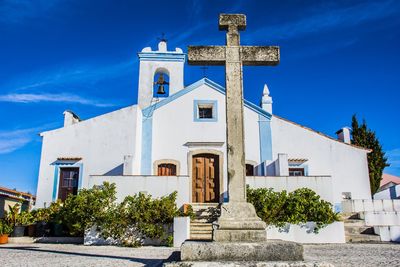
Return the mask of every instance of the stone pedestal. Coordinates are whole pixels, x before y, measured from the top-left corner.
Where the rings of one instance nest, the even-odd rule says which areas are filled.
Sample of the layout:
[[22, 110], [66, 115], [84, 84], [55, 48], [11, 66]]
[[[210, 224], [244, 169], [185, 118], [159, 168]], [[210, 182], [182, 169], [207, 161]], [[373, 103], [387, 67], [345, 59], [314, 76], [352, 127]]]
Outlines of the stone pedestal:
[[227, 241], [232, 242], [262, 242], [266, 241], [266, 224], [257, 215], [254, 207], [251, 203], [243, 202], [230, 202], [221, 204], [221, 214], [216, 223], [216, 228], [213, 233], [213, 240], [219, 242], [223, 242]]
[[245, 242], [205, 242], [187, 241], [182, 244], [181, 249], [181, 261], [220, 261], [224, 262], [229, 261], [240, 261], [244, 262], [249, 261], [257, 262], [270, 261], [303, 261], [303, 246], [293, 242], [273, 240], [269, 240], [264, 242], [249, 243]]

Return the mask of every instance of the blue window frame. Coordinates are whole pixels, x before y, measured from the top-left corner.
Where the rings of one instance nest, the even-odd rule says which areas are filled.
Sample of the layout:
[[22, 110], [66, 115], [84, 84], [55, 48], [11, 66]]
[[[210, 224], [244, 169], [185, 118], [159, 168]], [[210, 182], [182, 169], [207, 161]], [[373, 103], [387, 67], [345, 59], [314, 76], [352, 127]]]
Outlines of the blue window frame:
[[218, 119], [217, 101], [215, 100], [194, 100], [193, 110], [194, 112], [194, 121], [197, 122], [216, 122]]

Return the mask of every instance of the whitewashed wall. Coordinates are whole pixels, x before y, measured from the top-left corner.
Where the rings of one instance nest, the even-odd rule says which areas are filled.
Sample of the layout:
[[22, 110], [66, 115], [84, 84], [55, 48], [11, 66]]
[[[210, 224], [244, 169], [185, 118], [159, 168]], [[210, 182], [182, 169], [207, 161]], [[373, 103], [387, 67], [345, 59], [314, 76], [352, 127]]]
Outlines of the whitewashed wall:
[[46, 202], [48, 206], [52, 199], [55, 170], [55, 161], [60, 157], [81, 157], [82, 159], [79, 163], [83, 163], [82, 183], [82, 187], [87, 187], [89, 182], [88, 175], [95, 174], [102, 175], [120, 166], [123, 162], [123, 155], [131, 155], [135, 156], [135, 146], [137, 114], [137, 106], [131, 106], [107, 114], [90, 119], [65, 127], [42, 133], [43, 141], [38, 183], [36, 207], [42, 207]]
[[303, 225], [298, 225], [288, 224], [286, 229], [281, 229], [271, 226], [267, 227], [267, 239], [277, 239], [302, 243], [345, 243], [344, 222], [335, 222], [321, 229], [318, 234], [312, 232], [315, 227], [315, 223], [310, 222]]
[[342, 201], [343, 212], [349, 213], [370, 212], [400, 212], [400, 199], [393, 200], [389, 199], [380, 199], [374, 200], [360, 199], [357, 199], [353, 200]]
[[284, 153], [288, 154], [288, 158], [304, 158], [309, 160], [305, 163], [308, 165], [308, 175], [315, 176], [327, 175], [332, 177], [332, 184], [334, 199], [334, 203], [340, 203], [342, 199], [342, 192], [351, 192], [352, 199], [371, 199], [367, 162], [367, 156], [366, 151], [328, 138], [317, 133], [295, 124], [274, 116], [272, 120], [273, 156], [275, 160], [278, 153]]
[[246, 181], [248, 185], [252, 188], [272, 188], [276, 191], [281, 191], [285, 190], [291, 192], [297, 189], [302, 188], [309, 188], [313, 190], [325, 200], [333, 204], [334, 198], [332, 188], [332, 178], [328, 176], [320, 177], [280, 177], [266, 176], [268, 177], [260, 176], [254, 176], [252, 177], [246, 177]]
[[116, 184], [117, 197], [117, 201], [122, 201], [126, 196], [135, 194], [141, 192], [149, 194], [156, 198], [165, 196], [175, 191], [178, 192], [176, 204], [179, 207], [186, 203], [189, 203], [189, 177], [185, 176], [90, 176], [88, 187], [92, 187], [95, 185], [101, 185], [105, 181]]
[[[200, 87], [194, 90], [158, 109], [154, 112], [152, 133], [153, 137], [152, 148], [152, 162], [164, 159], [173, 159], [179, 161], [180, 165], [180, 175], [189, 175], [188, 161], [192, 160], [188, 156], [189, 152], [203, 150], [218, 151], [224, 154], [222, 163], [224, 172], [220, 174], [224, 186], [221, 191], [221, 193], [226, 191], [227, 185], [226, 172], [226, 144], [225, 140], [226, 136], [225, 109], [225, 96], [219, 92], [205, 85], [201, 85]], [[246, 160], [250, 160], [260, 163], [259, 141], [258, 114], [245, 107], [245, 113], [246, 127], [245, 132]], [[217, 101], [217, 107], [218, 119], [214, 122], [200, 122], [194, 121], [194, 100], [213, 100]], [[183, 145], [188, 142], [222, 142], [223, 146], [203, 146], [189, 147]], [[152, 166], [152, 173], [156, 175], [156, 170]]]
[[396, 185], [391, 187], [390, 187], [386, 189], [376, 193], [373, 198], [376, 199], [396, 199], [400, 198], [400, 185]]

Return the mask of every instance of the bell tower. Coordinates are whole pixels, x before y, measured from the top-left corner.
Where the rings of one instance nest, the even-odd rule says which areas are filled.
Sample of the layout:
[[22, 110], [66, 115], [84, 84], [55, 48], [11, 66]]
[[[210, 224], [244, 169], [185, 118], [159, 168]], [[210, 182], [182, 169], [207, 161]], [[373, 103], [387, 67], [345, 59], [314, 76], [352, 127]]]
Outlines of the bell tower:
[[152, 51], [151, 47], [147, 47], [138, 53], [139, 63], [138, 103], [139, 107], [143, 109], [151, 105], [154, 98], [164, 98], [176, 93], [184, 88], [183, 80], [185, 56], [181, 48], [176, 48], [175, 51], [168, 51], [167, 46], [167, 41], [162, 38], [158, 45], [158, 50]]

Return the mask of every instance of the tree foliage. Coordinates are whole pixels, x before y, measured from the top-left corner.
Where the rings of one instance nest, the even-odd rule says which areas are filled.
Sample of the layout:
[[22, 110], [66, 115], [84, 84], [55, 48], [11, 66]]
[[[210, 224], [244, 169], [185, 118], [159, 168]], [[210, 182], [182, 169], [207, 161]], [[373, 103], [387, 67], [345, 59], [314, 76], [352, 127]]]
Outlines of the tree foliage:
[[371, 192], [373, 195], [379, 189], [382, 178], [382, 174], [385, 167], [390, 166], [387, 162], [387, 158], [377, 137], [374, 131], [368, 128], [365, 119], [360, 126], [356, 116], [357, 115], [353, 115], [352, 120], [352, 144], [360, 146], [372, 150], [368, 155], [368, 163]]
[[316, 233], [325, 226], [339, 220], [338, 214], [334, 212], [330, 203], [320, 198], [313, 190], [306, 188], [298, 189], [288, 194], [285, 190], [280, 192], [274, 192], [272, 188], [266, 189], [268, 188], [251, 189], [247, 186], [247, 200], [254, 205], [258, 216], [269, 225], [273, 225], [282, 228], [288, 223], [293, 224], [303, 224], [309, 222], [314, 222], [317, 224], [313, 231]]

